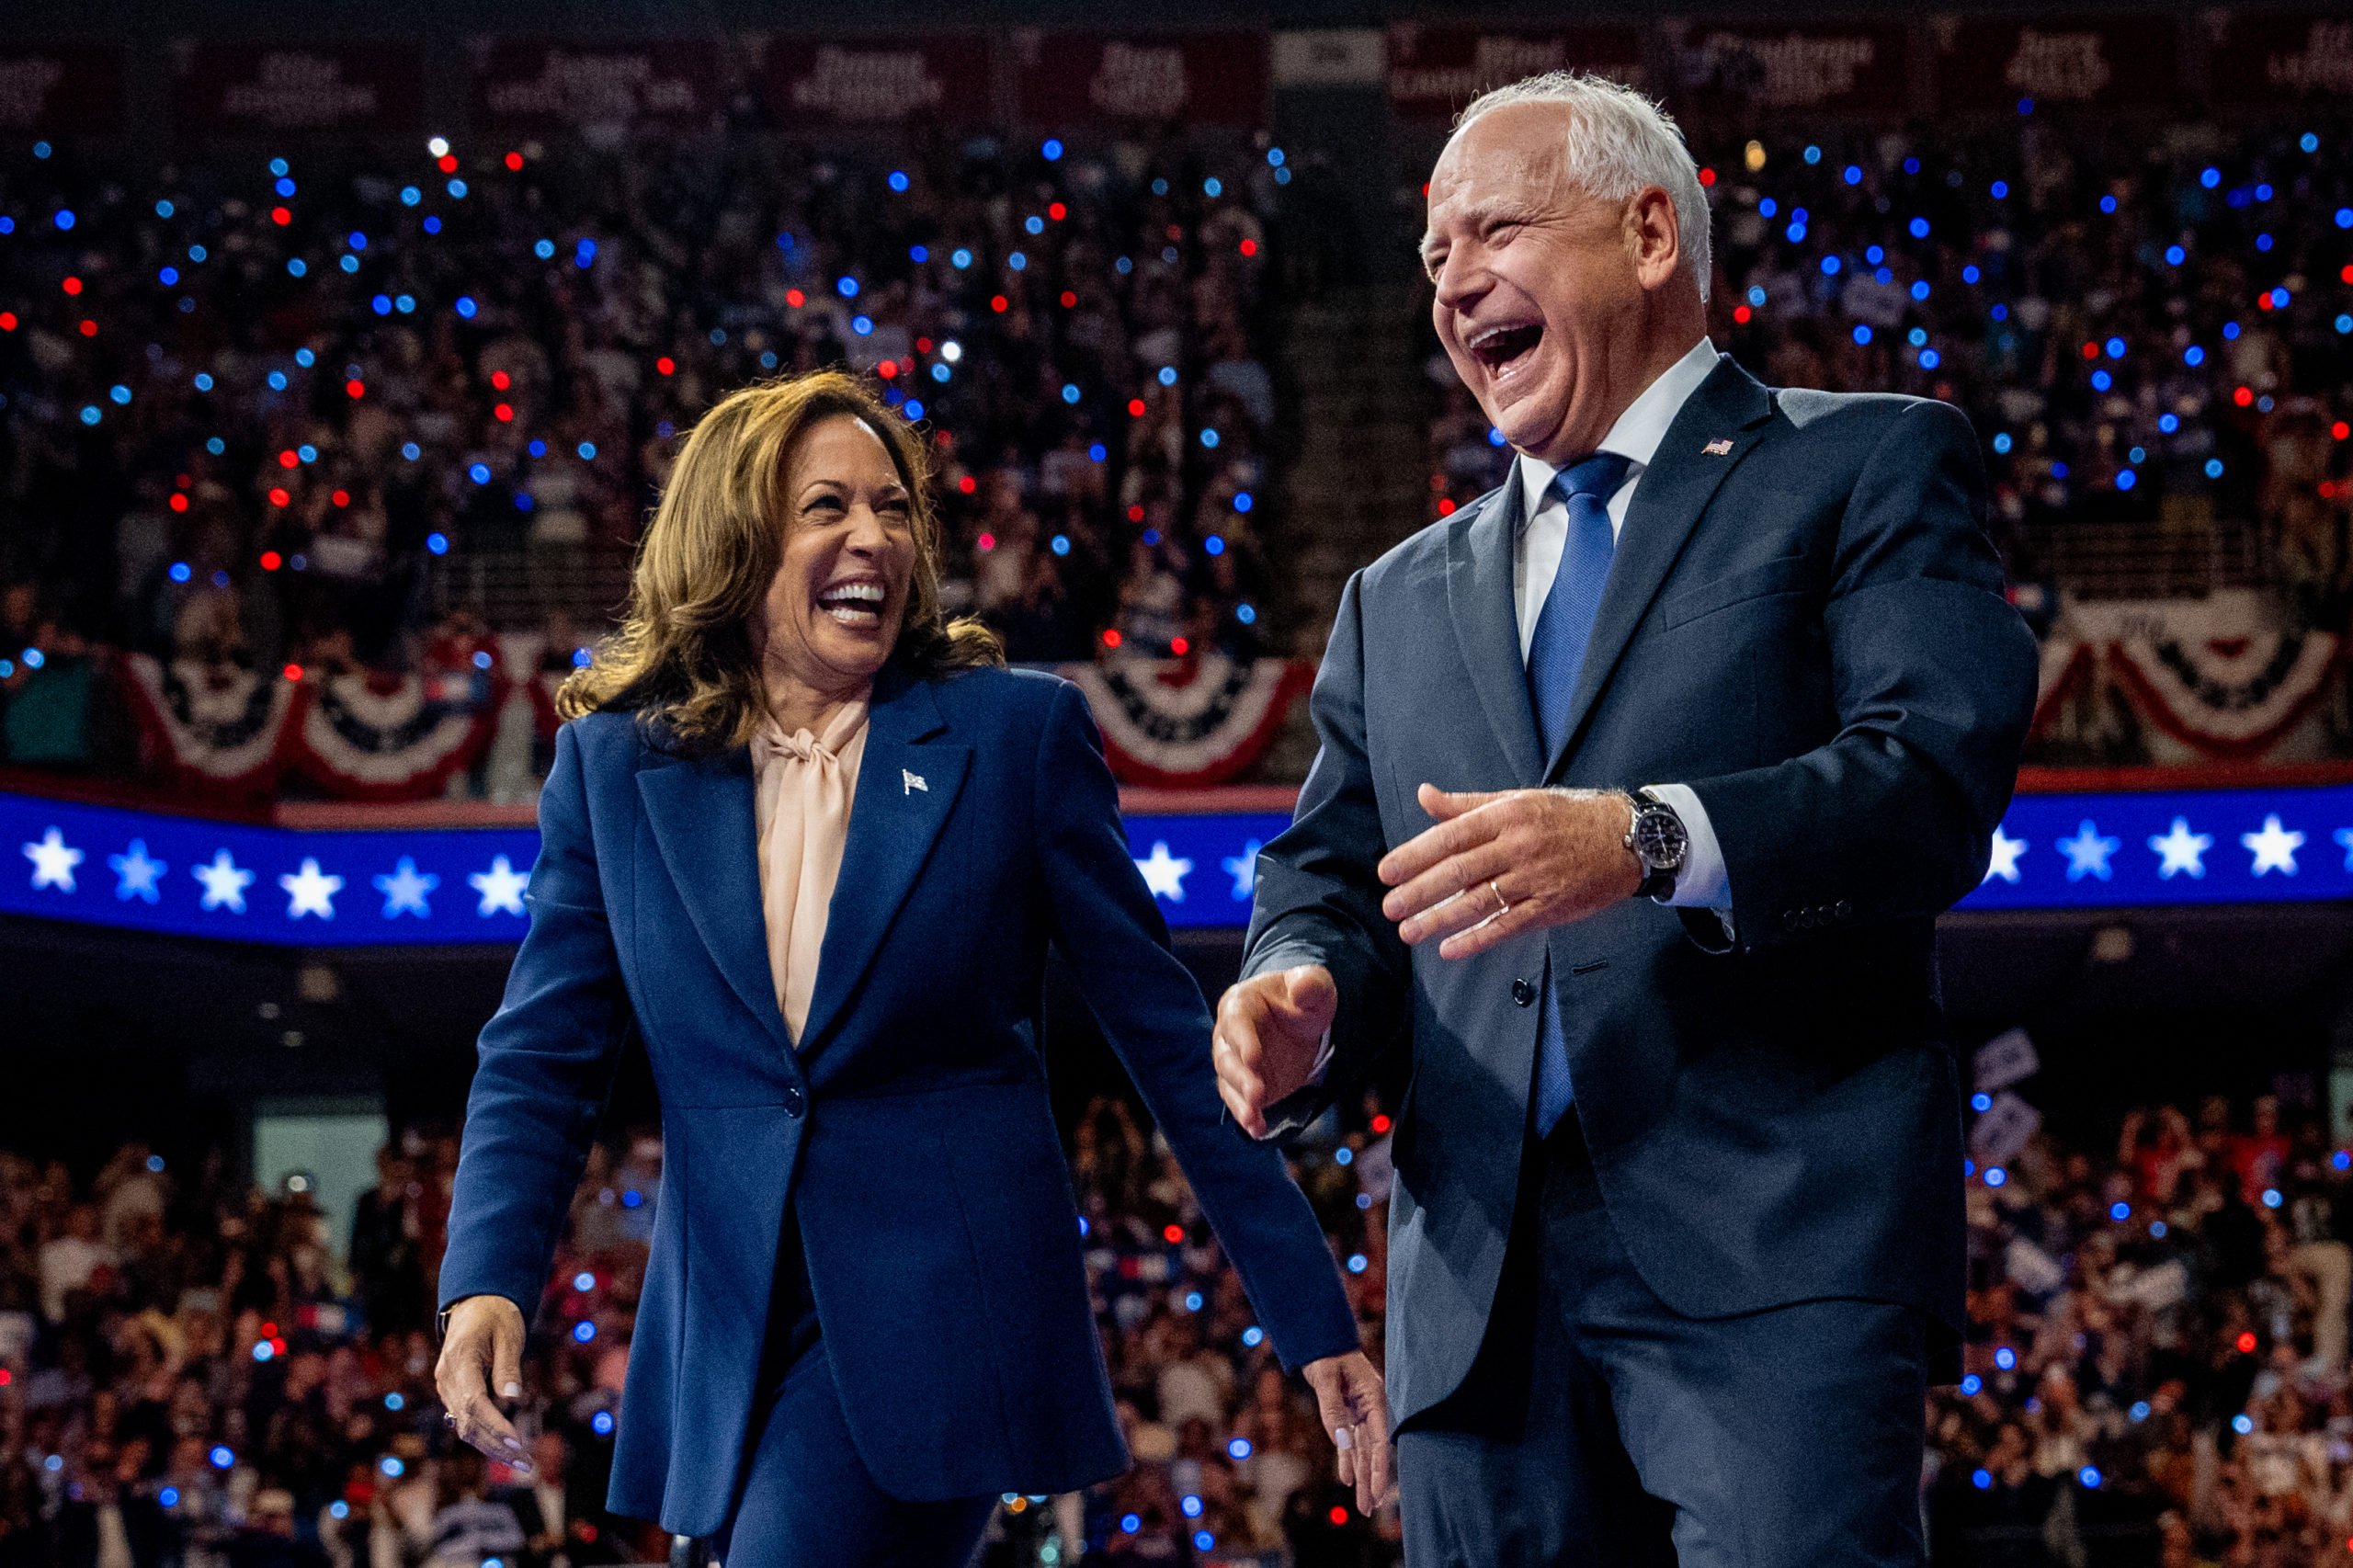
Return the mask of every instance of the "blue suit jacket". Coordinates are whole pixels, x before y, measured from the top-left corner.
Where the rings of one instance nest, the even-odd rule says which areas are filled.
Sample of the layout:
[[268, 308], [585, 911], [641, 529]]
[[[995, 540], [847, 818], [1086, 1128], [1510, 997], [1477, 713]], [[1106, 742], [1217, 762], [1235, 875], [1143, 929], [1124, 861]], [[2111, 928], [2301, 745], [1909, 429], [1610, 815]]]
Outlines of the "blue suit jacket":
[[792, 1049], [774, 994], [759, 905], [752, 773], [744, 749], [699, 760], [662, 752], [629, 714], [597, 714], [563, 726], [540, 808], [542, 845], [530, 886], [531, 919], [500, 1010], [482, 1033], [438, 1294], [444, 1303], [481, 1292], [536, 1304], [626, 1031], [642, 1034], [662, 1100], [665, 1170], [616, 1439], [610, 1506], [699, 1536], [722, 1524], [744, 1452], [787, 1203], [799, 1221], [822, 1335], [858, 1454], [884, 1489], [907, 1499], [1069, 1491], [1126, 1465], [1084, 1278], [1080, 1226], [1043, 1075], [1038, 1034], [1046, 947], [1054, 941], [1184, 1166], [1287, 1366], [1357, 1347], [1358, 1333], [1324, 1237], [1274, 1150], [1245, 1145], [1224, 1128], [1208, 1060], [1211, 1017], [1129, 853], [1098, 736], [1077, 688], [1052, 677], [988, 668], [926, 681], [891, 668], [878, 680], [842, 867], [800, 1050]]
[[[1395, 1043], [1413, 1052], [1394, 1145], [1386, 1374], [1401, 1424], [1455, 1390], [1481, 1343], [1513, 1223], [1545, 983], [1558, 994], [1578, 1114], [1609, 1215], [1643, 1280], [1676, 1312], [1707, 1318], [1832, 1296], [1907, 1303], [1959, 1325], [1963, 1282], [1962, 1167], [1955, 1066], [1938, 1031], [1932, 920], [1983, 879], [1991, 832], [2007, 804], [2035, 690], [2035, 653], [1984, 528], [1984, 489], [1975, 435], [1951, 406], [1906, 397], [1768, 391], [1725, 357], [1679, 411], [1631, 502], [1560, 749], [1540, 754], [1518, 639], [1511, 559], [1524, 503], [1515, 465], [1510, 483], [1405, 541], [1348, 584], [1311, 702], [1322, 745], [1290, 829], [1262, 851], [1245, 972], [1322, 961], [1339, 982], [1334, 1070], [1282, 1119], [1295, 1126]], [[1455, 790], [1688, 783], [1705, 807], [1728, 865], [1738, 941], [1728, 942], [1715, 914], [1634, 901], [1457, 961], [1404, 947], [1380, 910], [1379, 858], [1433, 824], [1415, 799], [1424, 780]]]

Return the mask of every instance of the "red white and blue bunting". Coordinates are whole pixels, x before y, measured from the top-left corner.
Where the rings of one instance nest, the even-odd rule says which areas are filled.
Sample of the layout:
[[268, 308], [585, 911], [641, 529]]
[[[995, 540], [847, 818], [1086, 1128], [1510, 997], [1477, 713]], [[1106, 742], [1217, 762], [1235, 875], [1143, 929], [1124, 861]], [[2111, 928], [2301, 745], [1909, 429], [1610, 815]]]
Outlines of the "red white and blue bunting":
[[1116, 656], [1102, 663], [1063, 665], [1059, 672], [1080, 687], [1104, 735], [1109, 765], [1121, 782], [1165, 788], [1199, 788], [1229, 782], [1259, 761], [1280, 731], [1293, 701], [1312, 680], [1312, 669], [1297, 662], [1274, 658], [1240, 663], [1214, 652], [1195, 659], [1165, 661]]
[[2347, 651], [2343, 635], [2293, 627], [2255, 589], [2228, 589], [2194, 601], [2069, 601], [2043, 645], [2035, 731], [2038, 739], [2070, 739], [2069, 732], [2100, 724], [2100, 699], [2119, 695], [2143, 722], [2151, 761], [2161, 763], [2231, 760], [2292, 761], [2325, 755], [2327, 704], [2341, 692]]
[[153, 767], [181, 786], [216, 799], [264, 795], [275, 789], [285, 764], [285, 743], [299, 686], [232, 665], [179, 660], [168, 664], [141, 653], [121, 660], [124, 687], [132, 717], [145, 743]]
[[472, 765], [491, 741], [501, 696], [493, 683], [455, 676], [383, 676], [342, 673], [311, 680], [300, 722], [296, 760], [301, 771], [323, 790], [337, 799], [382, 801], [428, 799], [442, 792], [451, 777]]

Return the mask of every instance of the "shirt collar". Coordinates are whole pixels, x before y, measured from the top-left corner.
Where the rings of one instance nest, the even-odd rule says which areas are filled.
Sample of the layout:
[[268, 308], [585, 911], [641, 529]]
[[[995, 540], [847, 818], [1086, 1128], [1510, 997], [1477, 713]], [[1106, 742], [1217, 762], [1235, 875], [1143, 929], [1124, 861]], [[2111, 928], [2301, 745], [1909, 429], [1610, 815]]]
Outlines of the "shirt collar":
[[[1636, 477], [1650, 464], [1677, 413], [1715, 368], [1719, 357], [1711, 338], [1705, 335], [1657, 377], [1620, 415], [1597, 449], [1624, 456], [1631, 460], [1630, 478]], [[1525, 506], [1520, 521], [1523, 528], [1542, 507], [1558, 468], [1523, 452], [1518, 456]]]

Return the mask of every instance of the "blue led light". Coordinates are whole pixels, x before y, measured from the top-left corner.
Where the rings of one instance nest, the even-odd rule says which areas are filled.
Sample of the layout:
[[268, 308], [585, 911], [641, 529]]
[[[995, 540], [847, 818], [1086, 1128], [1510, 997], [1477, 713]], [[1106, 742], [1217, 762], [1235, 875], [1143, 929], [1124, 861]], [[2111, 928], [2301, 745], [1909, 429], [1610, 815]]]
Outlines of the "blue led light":
[[1918, 363], [1923, 369], [1933, 370], [1940, 366], [1940, 356], [1938, 351], [1932, 348], [1923, 348], [1918, 355]]
[[2014, 1369], [2017, 1364], [2017, 1356], [2015, 1350], [2006, 1346], [1996, 1348], [1994, 1358], [1998, 1369], [2005, 1370]]
[[62, 231], [70, 231], [74, 227], [76, 220], [75, 215], [71, 209], [61, 208], [54, 215], [53, 221], [56, 228]]
[[2201, 364], [2206, 357], [2201, 347], [2193, 344], [2186, 347], [2184, 353], [2184, 363], [2193, 369]]
[[2007, 1178], [2006, 1171], [2001, 1166], [1989, 1166], [1984, 1173], [1985, 1185], [1990, 1187], [1999, 1187], [2006, 1184]]
[[1063, 557], [1069, 554], [1071, 548], [1071, 541], [1067, 534], [1056, 533], [1050, 540], [1050, 549], [1055, 556]]
[[425, 543], [429, 553], [438, 556], [446, 554], [449, 548], [449, 541], [445, 534], [438, 530], [427, 534]]
[[460, 318], [470, 320], [476, 315], [478, 309], [476, 301], [469, 295], [460, 295], [456, 301], [453, 307], [456, 312]]
[[1820, 269], [1826, 276], [1835, 276], [1839, 272], [1841, 265], [1839, 257], [1835, 255], [1825, 255], [1820, 261]]
[[1045, 161], [1053, 162], [1061, 159], [1064, 151], [1063, 143], [1057, 138], [1048, 138], [1042, 144], [1040, 149], [1041, 156]]
[[608, 1411], [599, 1410], [591, 1417], [590, 1427], [599, 1437], [608, 1436], [614, 1431], [615, 1422], [612, 1414]]
[[959, 270], [966, 269], [972, 265], [974, 254], [968, 248], [960, 246], [951, 253], [950, 259], [951, 266]]
[[2230, 1424], [2234, 1431], [2243, 1436], [2251, 1434], [2254, 1429], [2254, 1423], [2251, 1417], [2244, 1413], [2234, 1415]]
[[214, 1446], [209, 1452], [208, 1459], [214, 1469], [225, 1471], [232, 1468], [235, 1462], [234, 1451], [225, 1445]]
[[1177, 372], [1174, 366], [1163, 366], [1156, 374], [1159, 384], [1165, 387], [1173, 387], [1177, 381]]
[[2112, 378], [2107, 369], [2094, 370], [2089, 379], [2090, 384], [2095, 390], [2104, 392], [2109, 390], [2112, 384]]
[[886, 177], [886, 184], [892, 192], [904, 193], [910, 187], [910, 178], [904, 171], [892, 170]]
[[2130, 468], [2123, 468], [2117, 473], [2115, 483], [2119, 491], [2131, 491], [2138, 482], [2135, 472]]
[[1925, 217], [1915, 217], [1909, 222], [1908, 231], [1915, 239], [1925, 239], [1930, 232], [1930, 225]]
[[1142, 1521], [1141, 1517], [1134, 1513], [1128, 1513], [1121, 1516], [1118, 1526], [1122, 1533], [1133, 1534], [1141, 1530]]
[[2224, 472], [2224, 465], [2220, 459], [2211, 459], [2205, 463], [2203, 471], [2206, 477], [2210, 479], [2220, 479]]
[[909, 254], [911, 262], [921, 265], [927, 262], [929, 255], [927, 246], [918, 244], [911, 246]]
[[1025, 270], [1029, 261], [1024, 252], [1017, 250], [1010, 253], [1006, 258], [1006, 265], [1012, 270], [1018, 272]]
[[86, 426], [94, 426], [99, 423], [103, 416], [99, 408], [95, 404], [84, 405], [80, 413], [81, 421]]
[[1363, 1254], [1352, 1254], [1347, 1260], [1347, 1269], [1352, 1274], [1363, 1275], [1369, 1266], [1369, 1261]]
[[2177, 415], [2168, 412], [2160, 415], [2157, 421], [2157, 426], [2160, 432], [2170, 434], [2178, 429], [2179, 422]]
[[1859, 345], [1867, 345], [1872, 341], [1872, 330], [1869, 324], [1858, 323], [1852, 330], [1852, 340]]
[[1759, 285], [1752, 285], [1747, 291], [1746, 298], [1748, 303], [1754, 308], [1761, 308], [1766, 304], [1768, 297], [1764, 288]]
[[478, 461], [470, 465], [467, 471], [468, 476], [478, 485], [487, 484], [493, 476], [488, 464]]
[[2180, 267], [2186, 260], [2186, 249], [2177, 244], [2168, 246], [2164, 255], [2168, 265]]
[[2078, 1471], [2077, 1478], [2081, 1484], [2087, 1489], [2097, 1489], [2101, 1484], [2102, 1478], [2101, 1473], [2095, 1466], [2086, 1465]]
[[862, 336], [870, 335], [874, 324], [870, 317], [862, 313], [853, 317], [850, 324], [854, 333]]
[[1977, 1489], [1982, 1491], [1990, 1490], [1994, 1484], [1994, 1478], [1990, 1471], [1984, 1468], [1978, 1468], [1972, 1472], [1972, 1483]]
[[1075, 404], [1080, 401], [1082, 393], [1080, 389], [1074, 383], [1065, 383], [1061, 390], [1061, 399], [1067, 404]]
[[404, 460], [415, 461], [421, 457], [421, 447], [414, 440], [404, 442], [400, 449]]
[[1966, 1397], [1972, 1397], [1982, 1391], [1983, 1385], [1982, 1380], [1977, 1374], [1972, 1373], [1963, 1377], [1959, 1385], [1959, 1392]]
[[855, 277], [845, 275], [838, 278], [835, 285], [837, 293], [844, 299], [856, 298], [860, 290], [860, 285]]
[[1971, 1109], [1983, 1114], [1990, 1109], [1993, 1102], [1990, 1094], [1980, 1091], [1972, 1096]]
[[584, 1319], [575, 1324], [572, 1332], [572, 1336], [577, 1343], [587, 1344], [597, 1337], [597, 1327], [593, 1321]]
[[1241, 491], [1236, 493], [1233, 499], [1233, 508], [1236, 513], [1246, 514], [1252, 510], [1255, 499], [1249, 491]]
[[2103, 214], [2113, 214], [2117, 209], [2116, 198], [2111, 194], [2106, 194], [2101, 197], [2098, 204], [2099, 210]]
[[1024, 231], [1034, 236], [1042, 234], [1045, 226], [1043, 219], [1033, 214], [1027, 217], [1024, 222]]
[[1821, 148], [1817, 145], [1810, 144], [1803, 149], [1802, 155], [1803, 162], [1810, 165], [1818, 165], [1823, 155]]

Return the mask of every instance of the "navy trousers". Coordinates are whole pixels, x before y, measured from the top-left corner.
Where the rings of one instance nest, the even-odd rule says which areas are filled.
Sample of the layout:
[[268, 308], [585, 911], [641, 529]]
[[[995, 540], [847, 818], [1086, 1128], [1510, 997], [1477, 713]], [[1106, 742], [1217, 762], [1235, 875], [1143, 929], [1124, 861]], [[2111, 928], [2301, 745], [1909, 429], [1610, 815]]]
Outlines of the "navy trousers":
[[973, 1561], [998, 1499], [989, 1496], [938, 1502], [908, 1502], [883, 1493], [856, 1451], [841, 1406], [810, 1291], [796, 1224], [789, 1218], [779, 1257], [761, 1375], [764, 1397], [755, 1404], [755, 1422], [733, 1519], [717, 1544], [721, 1568], [819, 1568], [832, 1564], [888, 1563], [896, 1568], [965, 1568]]
[[1682, 1318], [1658, 1301], [1630, 1264], [1604, 1209], [1574, 1115], [1531, 1149], [1495, 1311], [1464, 1387], [1409, 1423], [1397, 1438], [1407, 1568], [1918, 1568], [1927, 1561], [1920, 1508], [1928, 1323], [1907, 1307], [1824, 1300], [1720, 1321]]

